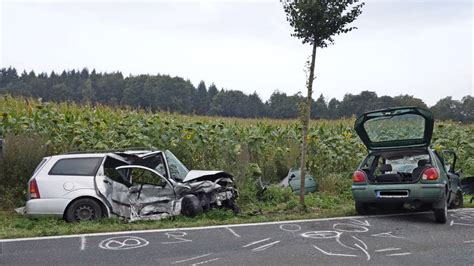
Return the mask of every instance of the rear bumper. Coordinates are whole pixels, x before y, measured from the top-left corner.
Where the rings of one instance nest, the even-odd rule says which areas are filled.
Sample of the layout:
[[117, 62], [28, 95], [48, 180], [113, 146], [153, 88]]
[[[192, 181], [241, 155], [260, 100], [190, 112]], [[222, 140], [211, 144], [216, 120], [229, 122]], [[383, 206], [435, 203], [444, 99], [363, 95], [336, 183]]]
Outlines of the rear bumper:
[[[399, 203], [419, 201], [425, 203], [434, 203], [444, 198], [445, 184], [442, 183], [430, 184], [414, 183], [416, 184], [402, 184], [374, 185], [370, 184], [360, 185], [352, 185], [352, 192], [354, 200], [358, 202], [372, 203], [395, 202], [401, 202]], [[406, 192], [406, 195], [402, 192]]]
[[67, 206], [70, 201], [69, 199], [31, 199], [26, 202], [26, 205], [24, 210], [24, 214], [29, 217], [49, 216], [58, 217], [62, 217]]

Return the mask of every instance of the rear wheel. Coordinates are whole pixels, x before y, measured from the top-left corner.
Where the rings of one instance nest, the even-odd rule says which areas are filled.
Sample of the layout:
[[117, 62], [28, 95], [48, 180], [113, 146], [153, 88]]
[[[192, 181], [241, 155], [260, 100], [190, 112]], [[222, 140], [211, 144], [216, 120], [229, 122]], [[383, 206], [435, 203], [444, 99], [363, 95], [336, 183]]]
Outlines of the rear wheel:
[[75, 201], [70, 205], [66, 211], [65, 218], [67, 222], [75, 222], [95, 220], [102, 218], [102, 210], [99, 204], [96, 200], [87, 198], [82, 198], [84, 199], [79, 199]]
[[434, 214], [436, 222], [440, 223], [444, 223], [443, 224], [447, 222], [447, 203], [445, 199], [444, 198], [444, 203], [442, 208], [435, 208], [434, 210]]
[[355, 202], [355, 208], [357, 213], [361, 215], [365, 215], [368, 214], [368, 208], [367, 204], [360, 202]]

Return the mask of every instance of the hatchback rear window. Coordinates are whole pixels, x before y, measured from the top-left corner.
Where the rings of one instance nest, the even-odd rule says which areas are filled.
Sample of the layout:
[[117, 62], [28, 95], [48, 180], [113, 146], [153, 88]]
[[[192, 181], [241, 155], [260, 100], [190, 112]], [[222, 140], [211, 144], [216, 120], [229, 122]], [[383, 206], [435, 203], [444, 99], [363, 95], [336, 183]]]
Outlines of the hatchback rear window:
[[98, 157], [94, 158], [80, 158], [62, 159], [58, 160], [52, 168], [49, 173], [51, 175], [69, 175], [90, 176], [95, 175], [102, 159], [103, 158]]

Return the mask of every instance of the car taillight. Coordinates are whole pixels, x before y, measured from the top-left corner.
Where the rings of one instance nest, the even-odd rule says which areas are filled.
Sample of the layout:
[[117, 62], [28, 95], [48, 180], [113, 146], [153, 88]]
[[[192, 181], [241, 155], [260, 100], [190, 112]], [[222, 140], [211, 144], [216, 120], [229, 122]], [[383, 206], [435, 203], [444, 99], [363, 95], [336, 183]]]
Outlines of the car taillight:
[[422, 180], [434, 180], [438, 179], [439, 175], [438, 170], [435, 168], [429, 168], [423, 171]]
[[39, 199], [40, 197], [40, 193], [38, 188], [37, 183], [35, 179], [32, 179], [29, 184], [29, 189], [30, 199]]
[[366, 180], [366, 176], [365, 172], [358, 170], [356, 171], [355, 171], [353, 175], [352, 180], [354, 183], [358, 183], [365, 182]]

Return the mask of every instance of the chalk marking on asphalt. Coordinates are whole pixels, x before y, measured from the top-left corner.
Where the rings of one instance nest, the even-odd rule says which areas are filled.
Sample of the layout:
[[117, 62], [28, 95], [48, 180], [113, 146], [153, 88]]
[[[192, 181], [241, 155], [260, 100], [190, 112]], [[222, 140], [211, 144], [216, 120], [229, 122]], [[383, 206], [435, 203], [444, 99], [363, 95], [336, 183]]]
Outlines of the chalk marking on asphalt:
[[235, 232], [235, 231], [228, 227], [225, 227], [225, 229], [226, 229], [230, 232], [235, 236], [240, 238], [241, 236]]
[[357, 240], [361, 243], [363, 244], [365, 250], [369, 249], [368, 248], [365, 242], [354, 236], [352, 236], [353, 238]]
[[385, 255], [388, 256], [404, 256], [412, 254], [410, 252], [406, 252], [404, 253], [398, 253]]
[[313, 247], [321, 252], [326, 255], [331, 256], [336, 256], [353, 257], [358, 257], [357, 255], [349, 254], [341, 254], [329, 252], [327, 252], [320, 248], [315, 245], [313, 245]]
[[201, 255], [194, 257], [186, 259], [173, 262], [170, 264], [176, 264], [185, 262], [201, 258], [211, 255], [213, 253], [206, 253], [208, 254]]
[[193, 240], [182, 238], [188, 234], [185, 232], [177, 231], [179, 232], [169, 232], [163, 233], [167, 236], [168, 240], [170, 238], [172, 238], [179, 241], [173, 241], [163, 242], [159, 242], [162, 244], [173, 244], [187, 242], [193, 242], [191, 241]]
[[333, 229], [344, 232], [355, 233], [364, 233], [369, 231], [369, 229], [368, 228], [361, 225], [346, 223], [337, 223], [333, 225]]
[[371, 257], [369, 253], [368, 253], [366, 249], [362, 248], [360, 245], [356, 244], [354, 244], [354, 245], [364, 252], [367, 257], [367, 261], [370, 261]]
[[265, 238], [267, 239], [263, 239], [258, 241], [252, 242], [242, 247], [245, 247], [243, 248], [247, 247], [260, 243], [266, 241], [270, 239], [271, 238]]
[[370, 236], [379, 237], [390, 237], [403, 239], [405, 237], [397, 236], [393, 235], [391, 231], [389, 232], [387, 232], [375, 234], [374, 234]]
[[280, 242], [281, 241], [277, 241], [270, 243], [253, 249], [252, 250], [252, 251], [257, 252], [262, 251]]
[[467, 240], [469, 241], [464, 241], [464, 243], [474, 243], [474, 240]]
[[85, 250], [86, 244], [86, 236], [81, 236], [81, 244], [80, 249], [81, 251]]
[[336, 242], [340, 244], [342, 246], [353, 250], [357, 250], [356, 248], [346, 245], [340, 240], [340, 237], [337, 237], [336, 240]]
[[219, 260], [221, 258], [213, 258], [215, 259], [211, 259], [206, 261], [199, 262], [192, 264], [192, 266], [204, 264], [215, 261]]
[[114, 237], [103, 240], [100, 242], [99, 247], [103, 249], [110, 250], [123, 250], [139, 248], [147, 246], [150, 243], [147, 240], [139, 237], [133, 236], [116, 236], [118, 237]]
[[291, 223], [289, 224], [281, 224], [279, 227], [281, 230], [289, 232], [297, 232], [301, 230], [301, 226], [300, 226], [296, 224], [291, 224]]
[[451, 220], [450, 226], [456, 225], [467, 226], [474, 226], [474, 224], [459, 223], [452, 221]]
[[[281, 221], [257, 223], [251, 223], [228, 225], [221, 225], [198, 227], [173, 228], [163, 229], [139, 230], [96, 233], [66, 235], [55, 236], [37, 237], [6, 239], [0, 239], [0, 242], [13, 242], [26, 241], [47, 240], [71, 238], [75, 238], [83, 236], [91, 237], [100, 236], [125, 235], [130, 234], [159, 233], [164, 232], [200, 230], [219, 229], [227, 227], [249, 227], [254, 226], [277, 225], [291, 223], [304, 223], [311, 222], [334, 221], [353, 219], [380, 218], [407, 216], [412, 216], [426, 214], [430, 214], [433, 212], [415, 212], [417, 213], [386, 214], [382, 215], [360, 216], [335, 217], [327, 218], [295, 220]], [[474, 210], [474, 208], [467, 208], [463, 210]], [[456, 210], [448, 210], [448, 212], [456, 212]]]
[[400, 250], [402, 248], [387, 248], [383, 249], [375, 250], [375, 252], [379, 252], [392, 251]]
[[353, 218], [349, 220], [352, 221], [354, 223], [365, 226], [371, 226], [369, 222], [367, 220], [363, 221], [361, 221]]

